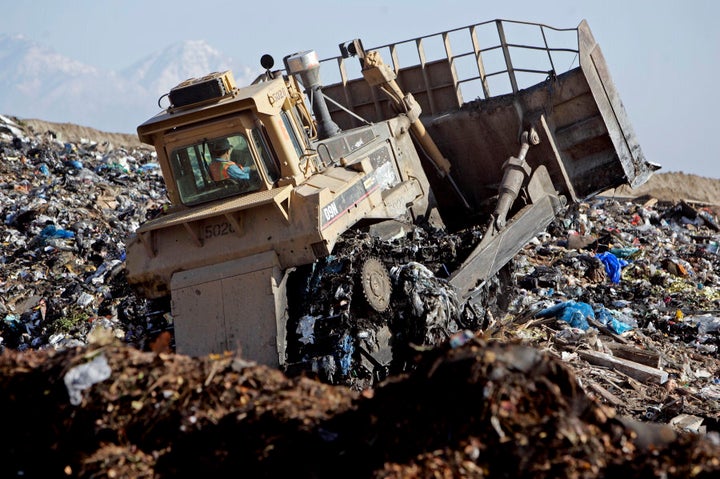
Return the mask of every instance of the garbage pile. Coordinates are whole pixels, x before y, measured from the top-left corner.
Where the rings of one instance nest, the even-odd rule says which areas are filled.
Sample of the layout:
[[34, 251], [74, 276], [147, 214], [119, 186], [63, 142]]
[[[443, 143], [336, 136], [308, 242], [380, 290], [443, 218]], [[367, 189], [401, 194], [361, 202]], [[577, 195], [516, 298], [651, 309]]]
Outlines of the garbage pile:
[[[298, 477], [597, 477], [618, 474], [629, 477], [715, 477], [720, 469], [720, 276], [720, 226], [714, 205], [649, 198], [598, 197], [572, 207], [526, 246], [502, 274], [513, 281], [496, 291], [508, 311], [487, 310], [476, 331], [460, 330], [438, 348], [417, 347], [410, 372], [392, 376], [377, 387], [360, 392], [301, 377], [292, 378], [232, 355], [195, 359], [171, 354], [169, 305], [141, 300], [128, 289], [123, 272], [126, 237], [141, 223], [159, 214], [167, 204], [155, 155], [150, 149], [118, 147], [104, 141], [62, 139], [51, 131], [35, 135], [16, 121], [0, 115], [0, 331], [1, 409], [9, 416], [0, 448], [1, 477], [183, 477], [245, 475], [276, 478], [290, 466]], [[423, 264], [423, 256], [457, 262], [462, 243], [433, 242], [426, 248], [420, 245], [391, 276], [397, 288], [407, 291], [422, 316], [432, 306], [419, 286], [437, 283], [430, 277], [443, 266]], [[373, 252], [385, 262], [396, 248], [390, 243]], [[448, 318], [456, 308], [437, 309], [437, 317]]]
[[535, 239], [515, 261], [515, 273], [518, 286], [510, 314], [495, 324], [495, 337], [519, 339], [552, 354], [574, 368], [584, 389], [622, 414], [646, 421], [668, 423], [698, 433], [720, 430], [720, 361], [717, 354], [720, 336], [720, 258], [718, 247], [720, 236], [716, 210], [706, 205], [695, 205], [685, 202], [666, 203], [653, 198], [626, 200], [598, 198], [570, 208], [566, 215], [553, 223], [544, 237]]
[[151, 149], [128, 149], [90, 140], [63, 141], [52, 130], [36, 135], [8, 117], [0, 116], [0, 265], [0, 347], [18, 350], [67, 347], [84, 344], [86, 335], [98, 325], [111, 329], [128, 343], [141, 347], [149, 335], [164, 328], [166, 323], [161, 314], [154, 317], [146, 302], [137, 300], [127, 287], [123, 273], [126, 238], [139, 224], [161, 211], [166, 202], [159, 166]]

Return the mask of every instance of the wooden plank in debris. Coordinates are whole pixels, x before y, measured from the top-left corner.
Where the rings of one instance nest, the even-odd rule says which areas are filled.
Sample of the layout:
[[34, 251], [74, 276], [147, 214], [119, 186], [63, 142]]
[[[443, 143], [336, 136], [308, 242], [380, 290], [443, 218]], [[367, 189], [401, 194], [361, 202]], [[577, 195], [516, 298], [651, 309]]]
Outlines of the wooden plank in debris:
[[615, 357], [608, 354], [592, 351], [579, 351], [580, 356], [589, 363], [606, 367], [619, 371], [641, 382], [646, 383], [664, 384], [668, 379], [668, 373], [662, 370], [624, 359]]
[[660, 363], [660, 354], [656, 352], [640, 349], [626, 344], [606, 343], [606, 346], [612, 351], [613, 356], [631, 361], [649, 366], [653, 368], [658, 368]]
[[597, 394], [604, 399], [613, 406], [617, 407], [625, 403], [622, 400], [603, 387], [597, 383], [593, 381], [585, 379], [585, 380], [589, 387], [591, 389]]

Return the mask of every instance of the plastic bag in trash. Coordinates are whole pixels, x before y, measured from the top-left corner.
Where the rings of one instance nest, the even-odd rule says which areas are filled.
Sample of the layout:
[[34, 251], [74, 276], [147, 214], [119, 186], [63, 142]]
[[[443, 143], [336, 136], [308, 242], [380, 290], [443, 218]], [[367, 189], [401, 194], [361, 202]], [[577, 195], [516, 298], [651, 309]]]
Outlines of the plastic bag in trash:
[[40, 232], [40, 236], [42, 239], [51, 238], [72, 238], [76, 235], [74, 232], [58, 228], [52, 224], [47, 226]]
[[137, 170], [141, 172], [151, 172], [160, 170], [160, 166], [159, 163], [151, 162], [152, 163], [147, 163], [139, 166]]
[[705, 315], [689, 316], [685, 317], [684, 321], [688, 324], [695, 326], [697, 326], [699, 335], [704, 335], [706, 334], [720, 331], [720, 317], [715, 316], [708, 314], [703, 314]]
[[606, 272], [610, 278], [613, 283], [620, 283], [621, 272], [621, 268], [629, 264], [626, 260], [619, 258], [612, 253], [608, 252], [596, 254], [596, 257], [604, 263]]
[[570, 326], [584, 330], [590, 328], [586, 318], [594, 319], [595, 317], [592, 306], [586, 303], [570, 300], [550, 307], [542, 310], [534, 316], [542, 318], [551, 317], [556, 317], [561, 320], [567, 322]]
[[82, 402], [82, 391], [97, 383], [101, 382], [109, 378], [111, 374], [111, 369], [105, 356], [101, 354], [96, 357], [91, 361], [75, 367], [69, 370], [64, 377], [64, 382], [66, 386], [71, 404], [77, 406]]
[[44, 175], [47, 176], [51, 175], [50, 174], [50, 172], [49, 168], [45, 163], [41, 163], [38, 167], [38, 171]]
[[[637, 325], [631, 324], [630, 318], [618, 318], [618, 314], [604, 307], [601, 307], [595, 310], [595, 317], [600, 323], [608, 327], [618, 334], [621, 334], [634, 328]], [[625, 319], [625, 321], [621, 320]]]
[[79, 170], [83, 169], [83, 164], [81, 161], [77, 160], [69, 160], [65, 163], [67, 167]]

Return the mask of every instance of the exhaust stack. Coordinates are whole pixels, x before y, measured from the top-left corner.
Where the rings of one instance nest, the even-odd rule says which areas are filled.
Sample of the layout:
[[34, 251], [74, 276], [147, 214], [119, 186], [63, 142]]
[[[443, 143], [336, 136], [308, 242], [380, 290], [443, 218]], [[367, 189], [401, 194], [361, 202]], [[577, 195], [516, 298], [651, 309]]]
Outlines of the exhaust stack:
[[314, 114], [317, 122], [318, 134], [319, 139], [324, 139], [329, 138], [341, 132], [341, 130], [331, 117], [324, 97], [322, 91], [322, 85], [320, 80], [319, 63], [316, 51], [310, 50], [286, 56], [284, 60], [286, 71], [290, 74], [299, 76], [300, 81], [306, 89], [305, 93], [309, 96]]

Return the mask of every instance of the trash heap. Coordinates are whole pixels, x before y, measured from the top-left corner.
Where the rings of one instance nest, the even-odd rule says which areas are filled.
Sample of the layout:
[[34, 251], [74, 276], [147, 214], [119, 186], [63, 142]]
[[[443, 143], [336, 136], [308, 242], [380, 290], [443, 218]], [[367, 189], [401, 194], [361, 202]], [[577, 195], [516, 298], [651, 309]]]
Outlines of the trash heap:
[[162, 315], [154, 317], [146, 302], [135, 299], [124, 281], [123, 266], [126, 238], [140, 224], [161, 211], [166, 202], [159, 166], [151, 149], [114, 147], [111, 143], [88, 140], [63, 141], [52, 130], [36, 135], [8, 117], [0, 116], [0, 262], [0, 346], [17, 350], [67, 347], [84, 344], [86, 335], [98, 325], [114, 330], [118, 336], [131, 344], [141, 346], [148, 334], [164, 327]]
[[720, 259], [718, 248], [720, 237], [716, 211], [713, 207], [685, 202], [663, 202], [653, 198], [617, 199], [602, 197], [571, 207], [565, 216], [556, 220], [543, 237], [535, 239], [514, 262], [518, 288], [513, 298], [512, 312], [494, 325], [495, 337], [519, 339], [551, 354], [573, 367], [586, 391], [624, 414], [641, 420], [666, 423], [695, 432], [720, 431], [720, 364], [717, 353], [720, 336]]
[[[1, 388], [0, 408], [9, 416], [0, 448], [0, 477], [183, 477], [245, 475], [274, 478], [292, 467], [296, 477], [609, 477], [716, 477], [720, 469], [720, 276], [720, 229], [713, 205], [648, 198], [599, 197], [571, 207], [521, 251], [503, 274], [513, 281], [498, 293], [509, 307], [502, 315], [488, 310], [478, 332], [460, 331], [438, 348], [418, 348], [412, 369], [362, 393], [301, 377], [293, 378], [233, 356], [192, 358], [171, 354], [168, 306], [135, 298], [124, 280], [125, 239], [143, 222], [159, 214], [168, 203], [153, 151], [139, 147], [116, 147], [105, 141], [63, 139], [51, 131], [35, 134], [14, 120], [0, 115], [0, 284]], [[416, 297], [421, 291], [409, 278], [427, 276], [420, 263], [408, 262], [410, 269], [391, 276]]]

